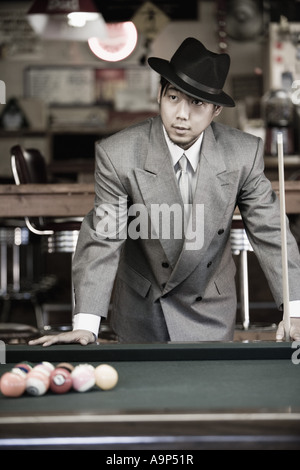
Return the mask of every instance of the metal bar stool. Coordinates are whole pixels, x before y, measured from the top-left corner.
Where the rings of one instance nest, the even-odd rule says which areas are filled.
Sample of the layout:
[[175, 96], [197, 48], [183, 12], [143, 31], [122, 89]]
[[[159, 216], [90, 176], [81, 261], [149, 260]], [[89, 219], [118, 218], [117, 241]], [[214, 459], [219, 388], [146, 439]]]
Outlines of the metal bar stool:
[[[27, 227], [33, 234], [42, 235], [45, 248], [48, 253], [54, 253], [54, 252], [74, 254], [81, 224], [83, 218], [62, 218], [58, 219], [41, 217], [37, 218], [33, 218], [25, 217], [25, 222]], [[47, 184], [48, 180], [47, 169], [45, 160], [42, 154], [36, 149], [24, 149], [19, 145], [11, 147], [11, 164], [13, 176], [16, 184]], [[72, 287], [71, 300], [71, 309], [73, 306], [73, 289]], [[43, 329], [52, 329], [49, 325], [43, 324]], [[71, 327], [72, 321], [69, 322]]]
[[41, 278], [40, 273], [39, 259], [33, 253], [34, 247], [30, 236], [30, 232], [22, 220], [8, 219], [10, 220], [3, 220], [0, 225], [0, 260], [1, 264], [0, 273], [0, 297], [2, 301], [0, 331], [0, 336], [6, 338], [7, 334], [10, 338], [15, 334], [19, 339], [21, 332], [23, 336], [30, 335], [39, 331], [29, 325], [13, 323], [11, 321], [12, 305], [15, 301], [30, 302], [34, 310], [37, 327], [41, 326], [41, 315], [42, 311], [40, 301], [40, 296], [53, 287], [54, 283], [53, 276]]

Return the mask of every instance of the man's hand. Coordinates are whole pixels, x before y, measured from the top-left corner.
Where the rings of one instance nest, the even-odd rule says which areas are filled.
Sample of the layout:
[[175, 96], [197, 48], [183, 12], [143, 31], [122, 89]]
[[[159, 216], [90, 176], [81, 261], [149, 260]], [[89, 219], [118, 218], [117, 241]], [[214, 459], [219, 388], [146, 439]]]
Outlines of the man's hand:
[[[300, 318], [291, 318], [290, 321], [290, 339], [295, 341], [299, 341], [300, 339]], [[276, 334], [276, 340], [280, 341], [284, 340], [285, 336], [284, 325], [283, 321], [281, 321], [278, 326], [278, 328]]]
[[78, 343], [82, 345], [86, 345], [90, 343], [95, 343], [95, 338], [92, 332], [85, 330], [78, 329], [68, 332], [61, 333], [56, 335], [49, 335], [43, 336], [37, 339], [29, 341], [29, 345], [39, 345], [48, 346], [59, 343]]

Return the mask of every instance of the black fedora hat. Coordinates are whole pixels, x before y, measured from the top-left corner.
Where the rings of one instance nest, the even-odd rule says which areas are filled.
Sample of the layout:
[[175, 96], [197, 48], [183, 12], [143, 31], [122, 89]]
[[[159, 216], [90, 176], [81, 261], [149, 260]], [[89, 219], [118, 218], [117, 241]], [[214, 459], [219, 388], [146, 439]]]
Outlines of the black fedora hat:
[[230, 58], [228, 54], [223, 53], [219, 54], [209, 51], [201, 42], [194, 38], [187, 38], [182, 43], [172, 57], [170, 62], [164, 59], [154, 57], [150, 57], [148, 60], [150, 67], [166, 79], [181, 91], [196, 98], [218, 105], [229, 107], [235, 107], [233, 99], [222, 90], [229, 70], [230, 62]]

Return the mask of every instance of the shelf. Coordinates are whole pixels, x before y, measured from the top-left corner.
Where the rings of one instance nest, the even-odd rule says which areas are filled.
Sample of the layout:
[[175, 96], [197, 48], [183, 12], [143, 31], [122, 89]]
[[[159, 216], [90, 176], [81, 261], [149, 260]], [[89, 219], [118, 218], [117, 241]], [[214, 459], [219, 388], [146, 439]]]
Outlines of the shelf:
[[[300, 156], [298, 155], [287, 155], [289, 156], [284, 156], [284, 163], [285, 167], [295, 167], [299, 166], [300, 168]], [[265, 156], [264, 159], [266, 167], [273, 168], [278, 167], [278, 159], [277, 157], [269, 156]]]

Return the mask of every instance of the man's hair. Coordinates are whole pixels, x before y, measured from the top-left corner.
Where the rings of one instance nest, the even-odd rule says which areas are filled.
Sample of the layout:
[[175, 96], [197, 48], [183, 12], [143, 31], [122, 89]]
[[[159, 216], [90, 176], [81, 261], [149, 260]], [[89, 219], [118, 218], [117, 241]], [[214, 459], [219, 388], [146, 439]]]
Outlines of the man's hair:
[[169, 84], [170, 84], [170, 82], [162, 76], [161, 76], [160, 80], [161, 90], [160, 97], [162, 97], [165, 93]]
[[[162, 76], [160, 78], [161, 91], [160, 92], [160, 97], [161, 99], [165, 94], [169, 85], [171, 85], [171, 84], [167, 79]], [[216, 109], [220, 106], [215, 104], [214, 103], [214, 108]], [[203, 101], [200, 98], [198, 99], [201, 101]]]

